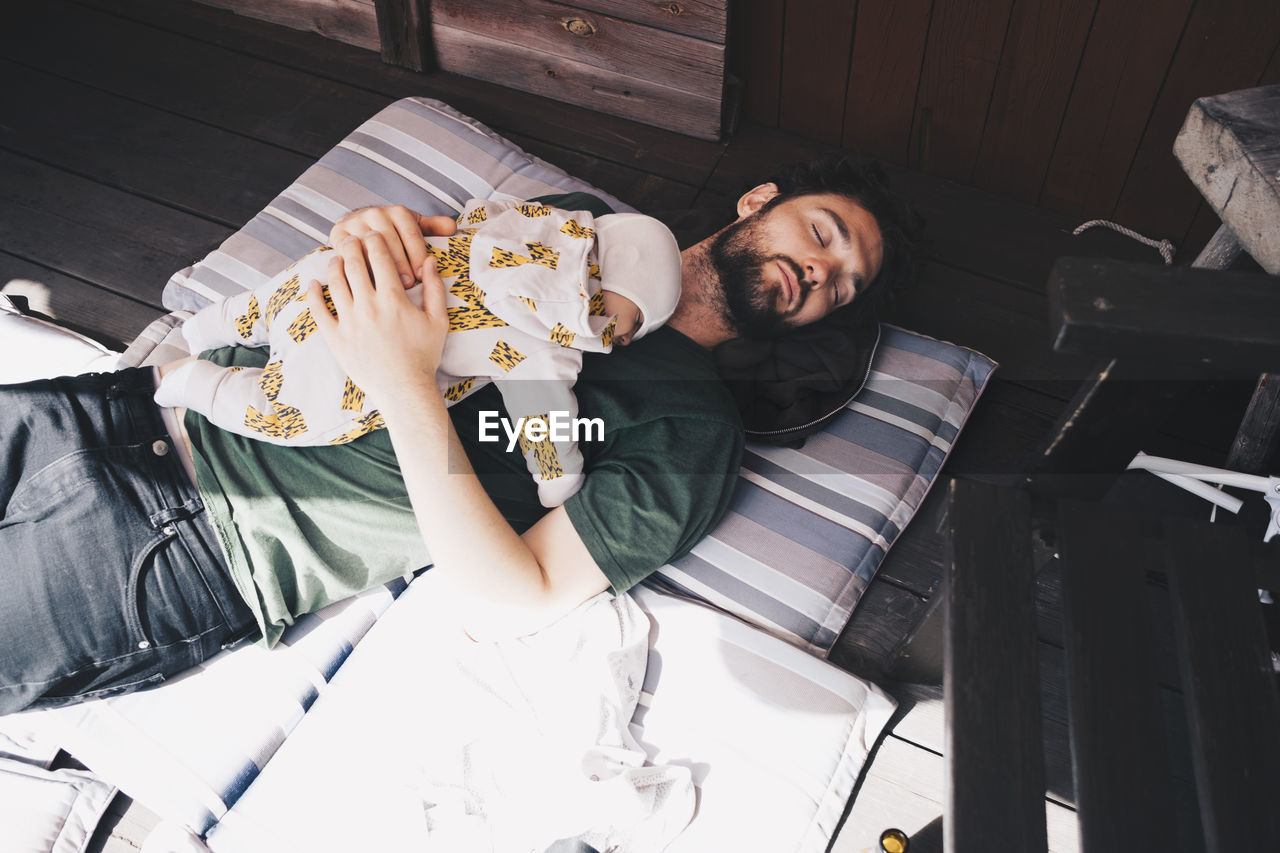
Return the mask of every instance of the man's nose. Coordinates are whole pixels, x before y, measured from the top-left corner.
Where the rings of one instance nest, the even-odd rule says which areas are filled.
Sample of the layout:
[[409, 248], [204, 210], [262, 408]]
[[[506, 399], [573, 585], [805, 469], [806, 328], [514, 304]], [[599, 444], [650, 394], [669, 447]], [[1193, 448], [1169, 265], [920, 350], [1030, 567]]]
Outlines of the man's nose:
[[805, 262], [804, 268], [808, 279], [814, 287], [819, 287], [827, 283], [830, 278], [830, 265], [827, 260], [818, 256], [810, 256]]

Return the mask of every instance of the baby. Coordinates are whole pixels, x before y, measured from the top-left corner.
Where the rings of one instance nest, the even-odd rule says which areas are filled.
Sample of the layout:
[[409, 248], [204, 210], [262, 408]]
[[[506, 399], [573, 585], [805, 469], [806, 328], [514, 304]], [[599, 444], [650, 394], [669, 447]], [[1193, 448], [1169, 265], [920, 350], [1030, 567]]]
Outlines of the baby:
[[[576, 443], [548, 436], [552, 415], [573, 420], [578, 412], [572, 389], [585, 352], [609, 352], [614, 345], [625, 345], [662, 325], [673, 313], [680, 294], [681, 260], [675, 238], [661, 222], [638, 214], [613, 214], [596, 218], [586, 211], [570, 212], [534, 203], [472, 200], [459, 217], [455, 236], [424, 238], [447, 289], [449, 329], [436, 379], [447, 404], [455, 403], [491, 381], [497, 385], [512, 424], [526, 423], [520, 444], [544, 507], [558, 506], [581, 486], [583, 457]], [[165, 375], [156, 393], [157, 404], [192, 408], [223, 429], [272, 443], [304, 446], [346, 443], [383, 426], [378, 410], [343, 372], [321, 339], [304, 299], [306, 284], [313, 279], [326, 282], [331, 249], [324, 246], [258, 288], [210, 305], [186, 321], [182, 331], [192, 353], [233, 345], [270, 348], [264, 369], [226, 368], [198, 358]], [[422, 284], [416, 284], [408, 293], [420, 306]], [[541, 419], [541, 429], [527, 428]]]

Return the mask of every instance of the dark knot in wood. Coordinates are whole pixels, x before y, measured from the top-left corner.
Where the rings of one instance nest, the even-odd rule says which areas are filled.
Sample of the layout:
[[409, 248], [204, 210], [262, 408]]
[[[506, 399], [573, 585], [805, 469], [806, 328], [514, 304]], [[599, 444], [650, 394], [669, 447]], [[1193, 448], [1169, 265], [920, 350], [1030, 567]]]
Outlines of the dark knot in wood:
[[590, 37], [596, 34], [597, 28], [589, 21], [581, 18], [572, 17], [562, 19], [559, 24], [571, 34], [582, 37]]

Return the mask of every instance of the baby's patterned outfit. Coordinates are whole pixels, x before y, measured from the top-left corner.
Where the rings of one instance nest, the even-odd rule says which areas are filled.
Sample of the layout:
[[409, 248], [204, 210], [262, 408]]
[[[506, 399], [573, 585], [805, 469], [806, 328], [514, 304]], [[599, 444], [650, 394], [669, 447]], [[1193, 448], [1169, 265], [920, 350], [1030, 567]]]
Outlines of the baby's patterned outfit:
[[[585, 211], [565, 211], [535, 203], [474, 200], [463, 209], [455, 236], [424, 238], [447, 288], [449, 330], [436, 380], [448, 406], [493, 381], [499, 387], [511, 428], [541, 420], [548, 432], [558, 419], [565, 434], [579, 413], [572, 389], [585, 351], [609, 352], [617, 318], [605, 317], [593, 215]], [[195, 360], [165, 375], [157, 392], [157, 403], [194, 409], [225, 430], [277, 444], [308, 446], [345, 443], [384, 426], [380, 413], [340, 367], [319, 334], [303, 295], [310, 280], [327, 281], [332, 249], [323, 246], [261, 286], [210, 305], [186, 321], [182, 331], [193, 353], [225, 346], [269, 347], [270, 357], [265, 369], [222, 368], [206, 360]], [[518, 440], [545, 506], [558, 506], [581, 486], [583, 461], [581, 451], [573, 440], [530, 440], [522, 429]], [[495, 416], [489, 433], [505, 444], [510, 438]], [[421, 306], [421, 283], [408, 293]]]

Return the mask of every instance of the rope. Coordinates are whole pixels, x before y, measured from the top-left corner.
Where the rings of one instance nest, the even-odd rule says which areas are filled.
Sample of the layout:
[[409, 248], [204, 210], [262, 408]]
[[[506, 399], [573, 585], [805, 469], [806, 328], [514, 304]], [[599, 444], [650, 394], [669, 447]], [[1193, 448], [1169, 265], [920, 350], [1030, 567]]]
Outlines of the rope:
[[1077, 236], [1091, 227], [1100, 226], [1106, 227], [1132, 238], [1159, 251], [1166, 265], [1172, 264], [1174, 254], [1176, 250], [1175, 246], [1167, 239], [1157, 241], [1144, 236], [1133, 230], [1108, 220], [1095, 219], [1083, 223], [1072, 232]]

